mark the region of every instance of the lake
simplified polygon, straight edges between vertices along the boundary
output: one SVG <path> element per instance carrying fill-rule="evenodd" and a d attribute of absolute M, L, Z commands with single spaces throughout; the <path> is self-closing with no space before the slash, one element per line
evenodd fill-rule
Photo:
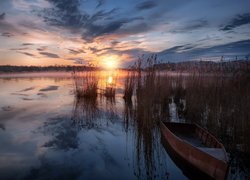
<path fill-rule="evenodd" d="M 133 104 L 126 104 L 123 99 L 122 94 L 122 87 L 118 82 L 115 100 L 103 97 L 98 97 L 96 101 L 80 100 L 76 99 L 74 93 L 74 83 L 70 74 L 58 73 L 30 73 L 32 74 L 6 75 L 1 75 L 0 82 L 0 179 L 187 179 L 180 169 L 179 169 L 168 155 L 161 142 L 159 128 L 154 128 L 145 134 L 137 122 L 129 120 L 128 116 L 132 110 Z"/>

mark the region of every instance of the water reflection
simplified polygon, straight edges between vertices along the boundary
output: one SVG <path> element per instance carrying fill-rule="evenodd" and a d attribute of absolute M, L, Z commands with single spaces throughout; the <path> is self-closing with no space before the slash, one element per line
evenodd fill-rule
<path fill-rule="evenodd" d="M 158 79 L 155 73 L 145 76 L 139 84 L 135 94 L 130 101 L 124 101 L 122 92 L 124 77 L 104 72 L 99 82 L 101 90 L 111 87 L 115 89 L 115 96 L 108 96 L 100 92 L 95 98 L 76 98 L 72 91 L 74 87 L 72 79 L 68 78 L 15 78 L 0 80 L 1 91 L 0 96 L 1 100 L 0 105 L 0 143 L 5 145 L 0 150 L 0 179 L 57 179 L 61 178 L 74 179 L 182 179 L 186 178 L 168 155 L 161 143 L 158 125 L 160 120 L 169 120 L 171 115 L 169 107 L 170 101 L 176 106 L 176 114 L 185 113 L 185 102 L 181 102 L 176 98 L 172 97 L 171 90 L 168 85 L 172 83 L 167 79 Z M 24 97 L 33 99 L 28 101 L 19 101 Z M 6 159 L 10 160 L 11 164 L 5 165 Z"/>
<path fill-rule="evenodd" d="M 78 147 L 78 139 L 77 135 L 78 131 L 76 128 L 72 127 L 72 123 L 69 121 L 67 117 L 58 117 L 54 118 L 51 118 L 43 124 L 43 126 L 39 128 L 40 132 L 49 136 L 54 137 L 48 141 L 44 143 L 43 147 L 56 149 L 59 150 L 64 150 L 66 151 L 72 149 L 77 149 Z"/>
<path fill-rule="evenodd" d="M 153 77 L 150 75 L 145 77 L 144 81 L 137 81 L 138 83 L 136 91 L 136 96 L 129 100 L 125 99 L 124 114 L 124 126 L 127 133 L 130 127 L 132 127 L 133 136 L 134 142 L 134 162 L 135 174 L 138 179 L 168 179 L 169 174 L 166 163 L 168 162 L 162 159 L 164 152 L 160 142 L 159 122 L 165 118 L 165 113 L 168 109 L 165 105 L 165 98 L 162 100 L 156 98 L 158 92 L 158 85 L 156 81 L 153 82 L 149 79 Z"/>
<path fill-rule="evenodd" d="M 97 106 L 97 99 L 96 98 L 92 99 L 79 99 L 75 100 L 72 116 L 73 124 L 80 128 L 86 128 L 88 129 L 93 128 L 98 126 L 98 124 L 96 122 L 97 118 L 100 117 L 100 111 Z"/>

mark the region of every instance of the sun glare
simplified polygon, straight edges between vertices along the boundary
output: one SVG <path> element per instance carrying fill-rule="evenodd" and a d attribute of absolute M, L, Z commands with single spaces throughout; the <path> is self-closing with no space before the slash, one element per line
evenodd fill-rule
<path fill-rule="evenodd" d="M 113 77 L 111 76 L 109 76 L 107 82 L 108 84 L 112 84 L 113 82 Z"/>
<path fill-rule="evenodd" d="M 107 56 L 103 57 L 102 62 L 103 67 L 107 69 L 116 69 L 118 65 L 118 57 L 115 55 L 111 55 L 113 56 Z"/>

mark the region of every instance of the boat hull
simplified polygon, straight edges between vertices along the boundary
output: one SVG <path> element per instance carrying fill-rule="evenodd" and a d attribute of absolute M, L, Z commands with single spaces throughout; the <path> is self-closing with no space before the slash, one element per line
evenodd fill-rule
<path fill-rule="evenodd" d="M 163 122 L 161 122 L 160 129 L 161 127 L 162 138 L 164 142 L 164 139 L 167 146 L 168 146 L 175 155 L 177 155 L 179 160 L 182 160 L 187 164 L 193 169 L 197 169 L 198 170 L 204 175 L 205 179 L 215 179 L 222 180 L 226 179 L 227 175 L 228 165 L 227 163 L 221 160 L 217 159 L 210 155 L 206 153 L 177 137 L 174 133 L 169 130 Z"/>

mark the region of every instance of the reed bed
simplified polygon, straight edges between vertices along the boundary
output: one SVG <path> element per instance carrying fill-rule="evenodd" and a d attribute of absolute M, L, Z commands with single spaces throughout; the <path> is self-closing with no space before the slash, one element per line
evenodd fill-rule
<path fill-rule="evenodd" d="M 74 91 L 77 98 L 85 98 L 96 99 L 98 94 L 98 77 L 96 77 L 96 75 L 94 71 L 88 71 L 84 73 L 79 73 L 73 72 L 72 76 L 73 76 L 75 87 L 75 91 Z"/>
<path fill-rule="evenodd" d="M 149 179 L 160 176 L 156 173 L 155 169 L 162 168 L 157 166 L 159 162 L 163 163 L 160 158 L 162 153 L 161 149 L 160 136 L 158 126 L 163 114 L 166 115 L 165 109 L 168 112 L 168 107 L 165 107 L 167 103 L 163 103 L 165 100 L 168 101 L 167 94 L 168 91 L 164 92 L 165 87 L 162 86 L 163 80 L 161 80 L 160 75 L 154 65 L 157 58 L 157 56 L 153 55 L 145 59 L 140 58 L 133 68 L 131 68 L 125 80 L 124 89 L 124 97 L 125 103 L 124 116 L 125 128 L 129 128 L 131 124 L 134 126 L 135 146 L 135 157 L 136 161 L 134 166 L 137 168 L 135 173 L 138 178 L 146 177 Z M 146 175 L 142 173 L 142 169 L 146 169 Z"/>
<path fill-rule="evenodd" d="M 127 102 L 131 101 L 134 91 L 135 87 L 136 77 L 136 73 L 134 69 L 131 69 L 131 70 L 127 72 L 127 75 L 125 79 L 124 86 L 124 93 L 123 98 L 126 100 L 124 101 L 129 101 Z"/>
<path fill-rule="evenodd" d="M 243 74 L 239 76 L 214 75 L 209 77 L 199 74 L 193 77 L 192 77 L 187 80 L 186 94 L 185 96 L 186 104 L 185 117 L 188 121 L 197 122 L 214 134 L 222 141 L 232 158 L 238 158 L 242 155 L 242 160 L 241 167 L 250 168 L 249 159 L 250 161 L 250 143 L 249 134 L 250 125 L 249 121 L 250 117 L 250 80 L 248 74 Z"/>
<path fill-rule="evenodd" d="M 156 132 L 160 120 L 167 121 L 172 121 L 174 117 L 170 117 L 170 104 L 173 103 L 176 107 L 177 121 L 181 119 L 185 122 L 192 122 L 200 124 L 211 132 L 225 145 L 226 149 L 231 155 L 231 159 L 238 159 L 236 165 L 243 172 L 249 172 L 250 170 L 250 118 L 250 76 L 248 71 L 244 71 L 239 73 L 227 73 L 221 72 L 206 74 L 196 71 L 190 72 L 185 74 L 181 72 L 172 75 L 167 72 L 161 71 L 155 68 L 156 56 L 152 56 L 145 60 L 139 59 L 133 70 L 126 78 L 124 88 L 124 96 L 125 102 L 133 96 L 135 97 L 134 106 L 127 102 L 127 108 L 125 108 L 125 127 L 130 126 L 126 123 L 131 123 L 136 127 L 135 134 L 136 139 L 137 159 L 140 160 L 143 154 L 145 160 L 149 162 L 147 168 L 148 173 L 152 175 L 153 163 L 154 159 L 153 148 L 158 146 L 156 138 L 159 138 Z M 144 64 L 149 64 L 145 68 Z"/>
<path fill-rule="evenodd" d="M 154 171 L 156 158 L 159 157 L 159 149 L 160 144 L 159 125 L 159 121 L 172 121 L 170 104 L 174 104 L 178 118 L 177 121 L 181 119 L 185 122 L 194 122 L 199 124 L 206 128 L 222 141 L 225 146 L 227 151 L 237 159 L 238 165 L 242 171 L 249 172 L 250 166 L 250 110 L 250 80 L 249 71 L 233 73 L 227 74 L 223 72 L 204 74 L 200 71 L 191 71 L 185 74 L 181 72 L 175 73 L 174 75 L 162 70 L 157 69 L 157 55 L 152 55 L 147 58 L 143 57 L 139 59 L 135 65 L 127 72 L 124 83 L 124 92 L 123 97 L 125 101 L 124 120 L 124 126 L 127 132 L 130 125 L 134 126 L 135 146 L 135 151 L 138 168 L 136 174 L 140 176 L 142 162 L 149 178 L 155 176 Z M 77 98 L 96 99 L 98 92 L 98 78 L 93 74 L 96 72 L 87 72 L 84 76 L 80 76 L 74 72 L 73 76 L 75 84 L 75 93 Z M 107 85 L 102 94 L 109 99 L 114 99 L 116 91 L 116 81 Z M 144 162 L 140 160 L 144 159 Z"/>

